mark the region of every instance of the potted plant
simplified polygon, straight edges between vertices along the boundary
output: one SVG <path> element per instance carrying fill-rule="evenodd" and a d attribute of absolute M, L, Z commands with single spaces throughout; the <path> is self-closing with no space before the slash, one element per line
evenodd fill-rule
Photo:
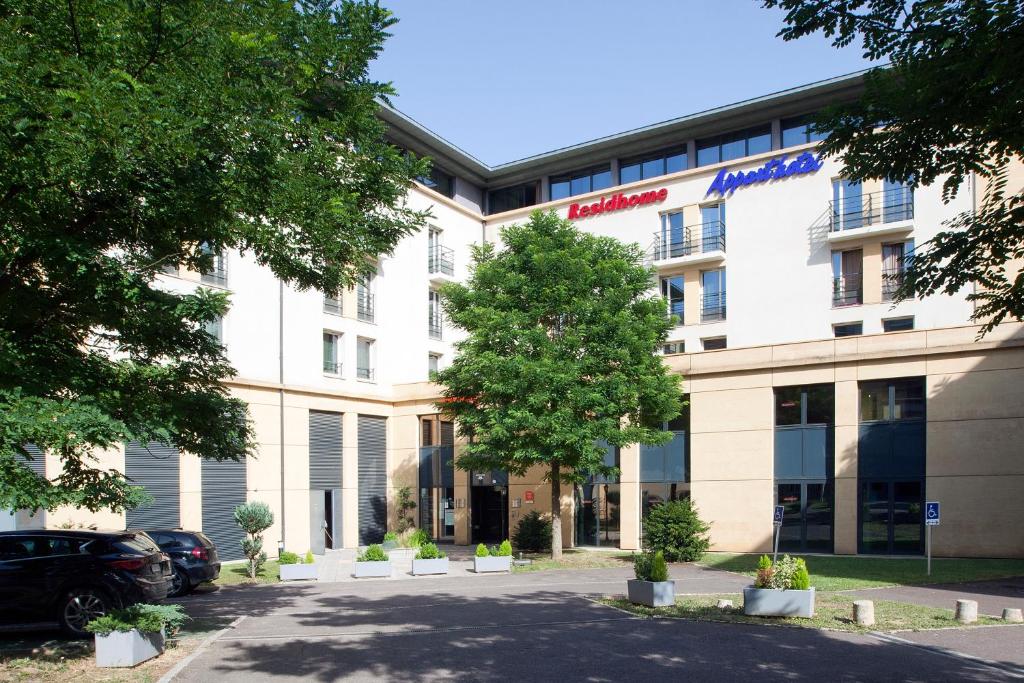
<path fill-rule="evenodd" d="M 449 567 L 449 561 L 445 553 L 441 552 L 434 543 L 426 543 L 420 547 L 418 552 L 412 562 L 412 571 L 413 575 L 447 574 Z"/>
<path fill-rule="evenodd" d="M 187 619 L 180 605 L 162 605 L 136 604 L 123 609 L 114 610 L 89 622 L 84 629 L 95 635 L 95 654 L 97 667 L 131 667 L 157 656 L 163 652 L 166 634 L 169 629 L 173 633 Z"/>
<path fill-rule="evenodd" d="M 810 585 L 810 577 L 804 560 L 786 555 L 774 563 L 765 555 L 760 558 L 754 586 L 744 588 L 744 615 L 800 617 L 809 618 L 814 617 L 815 588 Z"/>
<path fill-rule="evenodd" d="M 387 531 L 384 536 L 382 546 L 385 551 L 393 550 L 399 547 L 399 538 L 397 533 L 393 531 Z"/>
<path fill-rule="evenodd" d="M 279 557 L 279 576 L 281 581 L 300 580 L 317 580 L 317 567 L 312 561 L 305 563 L 302 558 L 295 553 L 287 551 L 283 551 Z"/>
<path fill-rule="evenodd" d="M 356 558 L 354 578 L 379 577 L 390 577 L 392 572 L 392 565 L 387 555 L 383 549 L 379 544 L 372 544 L 363 550 Z"/>
<path fill-rule="evenodd" d="M 478 573 L 493 572 L 506 572 L 511 571 L 512 549 L 511 543 L 507 540 L 501 543 L 499 547 L 489 549 L 482 543 L 477 546 L 476 553 L 474 560 L 474 572 Z"/>
<path fill-rule="evenodd" d="M 669 580 L 667 563 L 661 550 L 654 552 L 648 552 L 633 556 L 635 579 L 627 581 L 628 598 L 631 603 L 654 607 L 670 606 L 675 604 L 674 587 L 675 582 Z"/>

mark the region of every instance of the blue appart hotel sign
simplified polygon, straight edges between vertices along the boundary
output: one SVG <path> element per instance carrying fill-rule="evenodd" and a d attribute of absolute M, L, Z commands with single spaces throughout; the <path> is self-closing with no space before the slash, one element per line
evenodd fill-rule
<path fill-rule="evenodd" d="M 723 197 L 730 195 L 738 188 L 750 185 L 758 184 L 793 176 L 813 173 L 820 169 L 823 165 L 821 158 L 805 151 L 790 162 L 786 164 L 787 155 L 772 159 L 759 169 L 745 173 L 741 171 L 734 173 L 727 173 L 727 169 L 721 169 L 707 191 L 706 196 L 716 193 Z"/>

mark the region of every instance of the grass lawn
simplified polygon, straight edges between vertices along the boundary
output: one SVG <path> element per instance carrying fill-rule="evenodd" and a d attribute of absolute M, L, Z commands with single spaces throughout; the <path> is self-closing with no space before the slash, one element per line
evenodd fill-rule
<path fill-rule="evenodd" d="M 860 627 L 852 619 L 853 598 L 842 595 L 817 593 L 814 617 L 809 619 L 799 618 L 745 616 L 742 611 L 742 594 L 679 597 L 674 607 L 652 608 L 630 604 L 628 600 L 620 598 L 604 598 L 602 603 L 642 616 L 680 618 L 697 620 L 765 625 L 784 625 L 856 632 L 936 629 L 963 626 L 955 621 L 953 610 L 920 606 L 890 601 L 874 600 L 876 623 L 874 627 Z M 1003 620 L 980 616 L 977 625 L 1004 624 Z M 734 608 L 718 609 L 715 602 L 720 598 L 733 600 Z"/>
<path fill-rule="evenodd" d="M 213 583 L 218 586 L 267 584 L 279 582 L 279 563 L 275 560 L 267 560 L 256 579 L 250 579 L 247 574 L 247 563 L 223 564 L 221 570 L 219 578 Z"/>
<path fill-rule="evenodd" d="M 514 573 L 539 571 L 557 569 L 584 569 L 626 567 L 631 567 L 631 561 L 632 553 L 625 552 L 591 551 L 575 549 L 564 549 L 561 562 L 552 561 L 548 553 L 538 554 L 525 553 L 524 557 L 532 560 L 532 564 L 523 566 L 513 566 Z M 518 553 L 514 556 L 518 558 Z"/>
<path fill-rule="evenodd" d="M 837 591 L 903 585 L 916 585 L 942 583 L 955 583 L 977 580 L 1024 576 L 1024 560 L 982 559 L 932 559 L 932 575 L 926 575 L 926 563 L 925 559 L 881 558 L 850 556 L 807 556 L 806 560 L 812 583 L 819 591 Z M 750 554 L 709 553 L 699 562 L 705 566 L 739 573 L 754 577 L 759 555 Z"/>

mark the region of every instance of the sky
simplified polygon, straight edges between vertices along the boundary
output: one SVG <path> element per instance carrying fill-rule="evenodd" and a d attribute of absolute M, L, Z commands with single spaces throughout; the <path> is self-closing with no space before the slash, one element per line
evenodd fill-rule
<path fill-rule="evenodd" d="M 392 82 L 400 94 L 392 101 L 399 110 L 487 164 L 493 165 L 867 68 L 858 45 L 837 50 L 820 34 L 786 42 L 775 36 L 783 25 L 783 12 L 763 9 L 756 0 L 383 0 L 399 19 L 380 57 L 371 64 L 371 77 Z"/>

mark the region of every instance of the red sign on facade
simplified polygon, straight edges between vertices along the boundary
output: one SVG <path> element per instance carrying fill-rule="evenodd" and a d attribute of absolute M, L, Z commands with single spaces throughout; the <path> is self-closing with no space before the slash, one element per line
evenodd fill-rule
<path fill-rule="evenodd" d="M 534 493 L 535 492 L 527 490 L 529 491 L 525 491 L 524 496 L 525 502 L 529 503 L 533 503 L 534 501 Z"/>
<path fill-rule="evenodd" d="M 667 188 L 659 189 L 631 195 L 619 194 L 608 198 L 602 197 L 599 202 L 588 204 L 573 203 L 569 207 L 567 219 L 575 220 L 610 212 L 619 211 L 643 205 L 663 202 L 667 197 Z"/>

